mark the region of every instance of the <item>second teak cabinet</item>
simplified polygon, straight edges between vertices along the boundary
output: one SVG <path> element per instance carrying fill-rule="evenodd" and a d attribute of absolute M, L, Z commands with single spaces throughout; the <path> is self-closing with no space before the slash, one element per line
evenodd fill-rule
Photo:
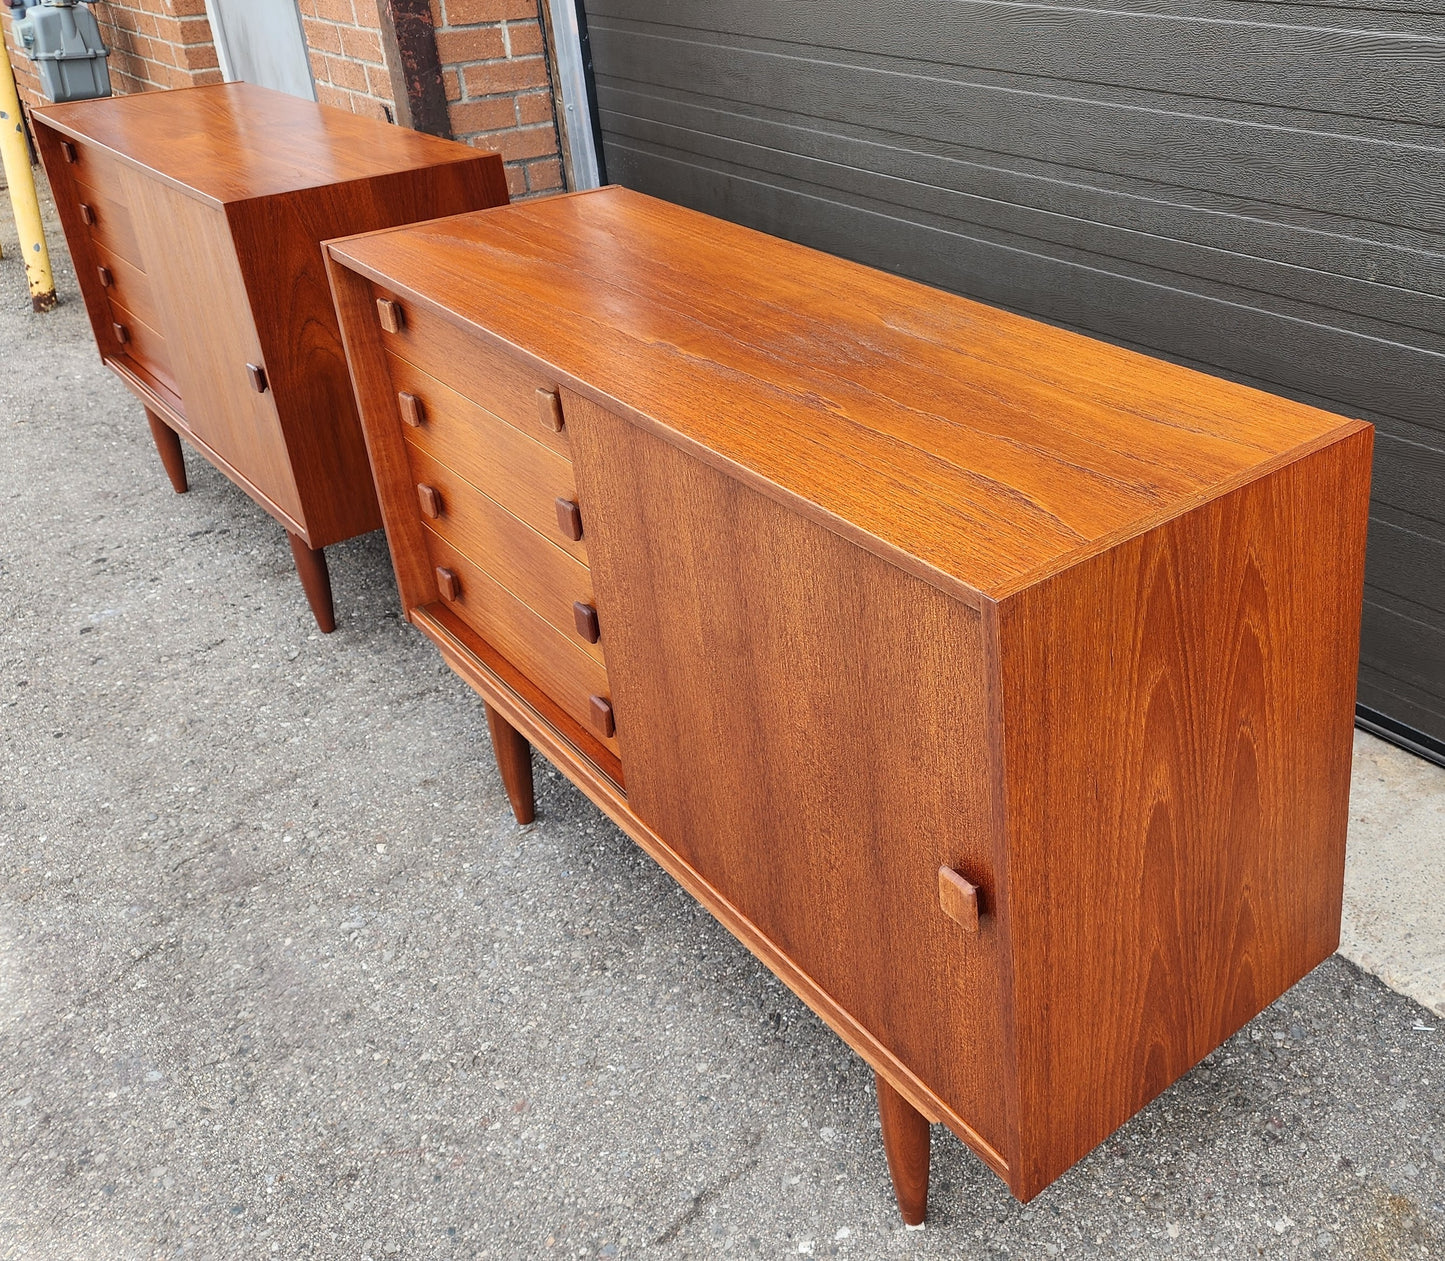
<path fill-rule="evenodd" d="M 284 526 L 317 624 L 327 632 L 335 625 L 323 548 L 378 527 L 381 521 L 321 253 L 322 240 L 504 204 L 508 199 L 501 159 L 464 146 L 240 83 L 72 103 L 33 111 L 34 127 L 102 358 L 142 402 L 165 469 L 178 493 L 187 490 L 182 437 Z"/>

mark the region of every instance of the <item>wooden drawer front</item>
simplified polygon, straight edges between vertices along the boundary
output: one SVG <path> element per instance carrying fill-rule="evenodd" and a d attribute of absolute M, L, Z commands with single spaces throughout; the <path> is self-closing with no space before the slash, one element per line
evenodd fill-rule
<path fill-rule="evenodd" d="M 113 187 L 103 189 L 84 184 L 77 184 L 76 191 L 83 221 L 88 217 L 87 229 L 98 244 L 113 253 L 119 255 L 139 270 L 145 271 L 144 256 L 139 243 L 130 209 L 116 197 Z"/>
<path fill-rule="evenodd" d="M 111 301 L 122 306 L 157 331 L 163 330 L 163 322 L 154 296 L 152 284 L 146 273 L 132 263 L 97 243 L 95 249 L 98 258 L 97 279 Z"/>
<path fill-rule="evenodd" d="M 552 450 L 393 353 L 387 359 L 396 395 L 408 394 L 418 402 L 420 425 L 402 424 L 406 437 L 414 445 L 464 476 L 501 506 L 580 561 L 587 562 L 586 539 L 571 540 L 558 527 L 556 500 L 577 500 L 572 463 Z"/>
<path fill-rule="evenodd" d="M 424 522 L 552 626 L 600 662 L 604 660 L 600 641 L 590 644 L 579 636 L 575 603 L 595 607 L 590 570 L 487 497 L 460 476 L 409 444 L 408 453 Z M 428 509 L 440 512 L 431 518 Z"/>
<path fill-rule="evenodd" d="M 72 140 L 55 132 L 62 152 L 73 178 L 92 187 L 105 187 L 110 185 L 120 164 L 115 159 L 96 149 L 86 142 Z"/>
<path fill-rule="evenodd" d="M 564 428 L 558 432 L 542 419 L 545 409 L 538 393 L 555 391 L 557 385 L 520 361 L 491 346 L 417 304 L 390 295 L 387 291 L 375 288 L 376 298 L 396 303 L 398 331 L 390 333 L 383 324 L 382 339 L 388 349 L 559 454 L 570 459 L 570 445 Z"/>
<path fill-rule="evenodd" d="M 122 351 L 173 391 L 179 392 L 171 365 L 170 353 L 164 338 L 136 313 L 127 309 L 113 298 L 109 303 L 116 337 Z"/>
<path fill-rule="evenodd" d="M 604 735 L 594 721 L 594 696 L 610 702 L 610 688 L 604 667 L 430 529 L 426 537 L 432 563 L 456 576 L 456 599 L 448 599 L 438 588 L 438 599 L 452 609 L 578 723 L 617 755 L 616 736 Z"/>

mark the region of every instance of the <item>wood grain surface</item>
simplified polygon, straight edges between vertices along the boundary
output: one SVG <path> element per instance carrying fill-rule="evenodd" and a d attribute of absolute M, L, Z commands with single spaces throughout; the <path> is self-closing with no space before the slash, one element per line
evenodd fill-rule
<path fill-rule="evenodd" d="M 880 1102 L 901 1210 L 920 1217 L 926 1201 L 927 1122 L 942 1119 L 1027 1200 L 1332 950 L 1338 926 L 1371 433 L 1369 427 L 1067 335 L 612 189 L 330 244 L 331 273 L 407 611 L 461 674 L 826 1018 L 880 1073 Z M 557 676 L 550 627 L 494 624 L 464 603 L 484 575 L 426 526 L 407 449 L 432 427 L 408 425 L 397 404 L 400 339 L 422 327 L 435 345 L 406 352 L 435 366 L 516 361 L 497 375 L 559 382 L 578 510 L 584 529 L 610 692 Z M 625 796 L 577 742 L 591 710 L 613 723 Z M 479 434 L 443 460 L 468 479 L 490 451 Z M 375 317 L 377 287 L 403 304 L 402 333 L 384 335 Z M 438 601 L 435 563 L 459 576 L 454 604 Z M 402 384 L 437 395 L 414 368 Z"/>
<path fill-rule="evenodd" d="M 33 113 L 65 136 L 101 146 L 110 155 L 217 205 L 458 163 L 474 162 L 479 155 L 468 147 L 240 82 L 44 106 Z"/>
<path fill-rule="evenodd" d="M 534 821 L 535 815 L 533 772 L 530 746 L 525 737 L 519 732 L 490 704 L 485 704 L 490 736 L 499 771 L 515 818 L 519 826 L 526 826 Z"/>
<path fill-rule="evenodd" d="M 430 303 L 401 303 L 402 324 L 393 332 L 382 326 L 388 351 L 432 378 L 446 381 L 450 388 L 566 459 L 571 453 L 565 429 L 553 423 L 549 411 L 545 422 L 538 404 L 538 391 L 552 392 L 556 387 L 553 379 L 514 354 L 501 352 L 487 341 L 477 339 L 431 309 Z M 393 301 L 384 288 L 378 288 L 378 301 Z"/>
<path fill-rule="evenodd" d="M 1030 1197 L 1332 952 L 1338 946 L 1371 435 L 1366 430 L 1026 591 L 997 607 L 1011 925 L 1014 941 L 1021 1136 L 1014 1191 Z"/>
<path fill-rule="evenodd" d="M 273 393 L 258 394 L 248 381 L 247 363 L 265 363 L 246 287 L 224 213 L 169 186 L 124 168 L 120 173 L 150 255 L 165 261 L 147 270 L 159 304 L 166 315 L 166 331 L 177 385 L 191 432 L 234 467 L 244 470 L 250 485 L 260 491 L 263 505 L 274 505 L 292 521 L 305 523 L 302 500 L 288 455 Z"/>
<path fill-rule="evenodd" d="M 427 529 L 427 546 L 436 572 L 443 569 L 456 576 L 457 595 L 447 602 L 454 612 L 556 701 L 575 721 L 593 732 L 615 755 L 619 751 L 612 732 L 597 732 L 593 722 L 593 696 L 609 697 L 611 693 L 607 670 L 569 628 L 564 632 L 556 628 L 440 536 Z"/>
<path fill-rule="evenodd" d="M 517 517 L 585 564 L 587 556 L 585 540 L 570 540 L 558 531 L 554 502 L 559 497 L 576 499 L 576 484 L 570 460 L 521 429 L 506 422 L 397 355 L 388 353 L 385 364 L 398 397 L 406 393 L 420 402 L 422 423 L 414 426 L 402 415 L 407 441 L 453 469 L 466 469 L 468 480 Z"/>
<path fill-rule="evenodd" d="M 34 111 L 35 127 L 102 357 L 152 410 L 279 520 L 292 536 L 299 575 L 324 630 L 334 626 L 322 547 L 378 527 L 380 516 L 321 251 L 321 240 L 506 202 L 501 158 L 247 85 L 234 85 L 98 100 Z"/>
<path fill-rule="evenodd" d="M 450 219 L 415 232 L 368 236 L 332 246 L 334 255 L 375 279 L 404 277 L 411 303 L 491 345 L 517 347 L 538 370 L 596 401 L 622 400 L 625 411 L 761 490 L 973 602 L 1003 593 L 1156 523 L 1341 430 L 1341 418 L 997 311 L 619 188 Z M 696 388 L 700 375 L 726 384 L 727 406 Z"/>
<path fill-rule="evenodd" d="M 631 810 L 849 1013 L 910 1067 L 990 1145 L 1007 1151 L 1009 1132 L 1003 1023 L 1007 950 L 995 920 L 966 937 L 938 906 L 938 867 L 962 871 L 991 898 L 1000 892 L 987 774 L 984 647 L 977 613 L 579 396 L 563 393 L 582 494 L 591 507 L 592 558 Z"/>
<path fill-rule="evenodd" d="M 901 1216 L 907 1226 L 920 1226 L 927 1217 L 931 1139 L 929 1121 L 894 1089 L 885 1076 L 879 1072 L 875 1078 L 884 1148 Z"/>
<path fill-rule="evenodd" d="M 601 644 L 577 637 L 574 603 L 593 601 L 590 569 L 494 502 L 451 470 L 408 444 L 412 474 L 416 484 L 434 490 L 439 514 L 427 522 L 427 527 L 461 552 L 561 633 L 574 639 L 580 649 L 604 662 Z"/>
<path fill-rule="evenodd" d="M 93 244 L 97 261 L 96 274 L 107 296 L 133 312 L 153 329 L 160 330 L 164 317 L 156 303 L 153 283 L 139 266 L 114 254 L 97 241 Z"/>
<path fill-rule="evenodd" d="M 229 204 L 226 212 L 246 286 L 291 463 L 305 498 L 305 519 L 312 546 L 324 546 L 379 527 L 380 517 L 320 244 L 328 237 L 375 230 L 507 202 L 502 162 L 496 155 L 472 152 L 472 161 L 453 160 L 423 171 L 392 172 L 359 182 L 317 187 Z"/>

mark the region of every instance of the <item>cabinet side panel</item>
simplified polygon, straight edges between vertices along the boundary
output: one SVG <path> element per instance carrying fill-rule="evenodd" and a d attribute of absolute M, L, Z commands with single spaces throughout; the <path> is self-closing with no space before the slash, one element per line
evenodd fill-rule
<path fill-rule="evenodd" d="M 966 606 L 651 434 L 570 393 L 565 400 L 631 809 L 792 961 L 926 1085 L 998 1154 L 1011 1150 L 1003 1034 L 1005 944 L 999 931 L 984 712 L 985 679 L 980 615 Z M 978 933 L 968 933 L 939 908 L 939 869 L 946 864 L 980 887 L 984 913 Z"/>
<path fill-rule="evenodd" d="M 325 240 L 505 204 L 508 198 L 499 158 L 489 154 L 467 161 L 230 204 L 227 213 L 298 486 L 311 546 L 324 546 L 379 527 L 381 521 L 320 245 Z"/>
<path fill-rule="evenodd" d="M 261 503 L 304 528 L 305 524 L 272 393 L 258 394 L 248 377 L 247 364 L 264 364 L 225 213 L 154 180 L 126 170 L 126 184 L 164 328 L 160 330 L 167 343 L 190 430 L 199 442 L 219 456 Z"/>
<path fill-rule="evenodd" d="M 1372 432 L 1363 430 L 1011 598 L 999 608 L 1011 906 L 1016 953 L 1021 1149 L 1014 1190 L 1026 1198 L 1038 1191 L 1326 957 L 1338 946 Z"/>

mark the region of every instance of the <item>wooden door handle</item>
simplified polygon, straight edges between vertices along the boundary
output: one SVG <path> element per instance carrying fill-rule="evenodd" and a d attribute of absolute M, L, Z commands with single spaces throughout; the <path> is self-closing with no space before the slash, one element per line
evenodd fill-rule
<path fill-rule="evenodd" d="M 72 164 L 78 162 L 78 153 L 75 145 L 70 141 L 63 138 L 60 142 L 60 147 L 65 161 Z"/>
<path fill-rule="evenodd" d="M 555 433 L 561 433 L 565 422 L 559 390 L 539 388 L 536 392 L 538 404 L 539 417 L 544 428 Z"/>
<path fill-rule="evenodd" d="M 80 203 L 79 208 L 79 212 L 83 222 L 89 226 L 94 226 L 97 220 L 96 214 L 94 208 L 90 205 L 86 203 Z"/>
<path fill-rule="evenodd" d="M 448 601 L 455 602 L 459 599 L 461 591 L 460 580 L 455 572 L 445 567 L 437 567 L 435 573 L 440 594 Z"/>
<path fill-rule="evenodd" d="M 115 336 L 118 342 L 123 345 L 127 344 L 131 340 L 128 328 L 124 325 L 118 322 L 113 324 L 113 328 Z"/>
<path fill-rule="evenodd" d="M 589 711 L 592 724 L 597 731 L 605 738 L 609 738 L 615 734 L 615 722 L 611 704 L 607 699 L 600 696 L 592 695 L 589 699 Z"/>
<path fill-rule="evenodd" d="M 968 932 L 977 932 L 979 928 L 979 909 L 978 888 L 949 867 L 944 866 L 939 869 L 939 897 L 941 909 L 947 916 L 955 921 Z"/>
<path fill-rule="evenodd" d="M 589 643 L 597 643 L 600 638 L 600 630 L 597 612 L 593 605 L 577 600 L 573 605 L 575 625 L 579 636 Z"/>
<path fill-rule="evenodd" d="M 100 282 L 102 286 L 108 288 L 113 286 L 114 282 L 113 274 L 109 268 L 103 264 L 98 266 L 98 273 Z"/>
<path fill-rule="evenodd" d="M 559 530 L 567 538 L 573 541 L 579 541 L 583 536 L 583 528 L 579 505 L 574 501 L 559 496 L 555 502 Z"/>
<path fill-rule="evenodd" d="M 411 427 L 418 428 L 423 426 L 425 422 L 425 405 L 420 398 L 408 392 L 403 391 L 398 393 L 398 405 L 403 422 Z"/>
<path fill-rule="evenodd" d="M 383 329 L 389 333 L 395 334 L 400 333 L 405 325 L 405 315 L 402 306 L 394 300 L 385 298 L 377 298 L 376 303 L 379 323 Z"/>
<path fill-rule="evenodd" d="M 418 484 L 416 488 L 421 512 L 425 516 L 434 520 L 439 518 L 442 513 L 442 498 L 438 491 L 432 486 L 425 484 Z"/>
<path fill-rule="evenodd" d="M 264 366 L 248 363 L 246 366 L 249 379 L 254 390 L 258 393 L 264 394 L 269 388 L 268 378 Z"/>

